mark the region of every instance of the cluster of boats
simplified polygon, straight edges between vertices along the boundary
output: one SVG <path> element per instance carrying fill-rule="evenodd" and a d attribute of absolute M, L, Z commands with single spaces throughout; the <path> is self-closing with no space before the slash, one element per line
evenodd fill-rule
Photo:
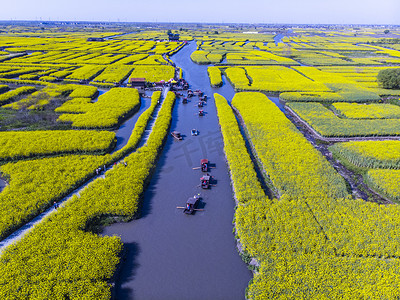
<path fill-rule="evenodd" d="M 189 89 L 187 93 L 187 97 L 184 97 L 182 101 L 183 105 L 188 103 L 188 98 L 190 98 L 196 95 L 199 96 L 199 101 L 197 105 L 199 109 L 198 113 L 198 116 L 204 116 L 205 114 L 204 110 L 202 109 L 201 109 L 204 105 L 208 98 L 202 91 L 198 90 L 193 91 Z M 183 137 L 179 131 L 174 131 L 170 133 L 174 138 L 178 140 L 182 140 L 184 138 Z M 191 131 L 191 135 L 196 137 L 199 133 L 200 132 L 196 129 L 192 129 Z M 183 94 L 181 93 L 176 93 L 177 96 L 183 96 Z"/>
<path fill-rule="evenodd" d="M 205 96 L 204 94 L 201 90 L 197 90 L 193 91 L 189 89 L 187 93 L 187 96 L 183 98 L 182 102 L 183 104 L 187 104 L 189 101 L 188 99 L 193 97 L 197 95 L 199 99 L 197 105 L 199 109 L 198 115 L 200 116 L 204 116 L 205 113 L 203 109 L 201 109 L 207 101 L 208 98 L 206 94 Z"/>
<path fill-rule="evenodd" d="M 200 166 L 192 169 L 200 169 L 204 174 L 200 179 L 200 183 L 199 187 L 203 189 L 209 189 L 211 186 L 210 181 L 212 180 L 212 176 L 208 173 L 210 168 L 208 159 L 200 159 Z M 189 100 L 187 99 L 198 95 L 199 99 L 197 106 L 199 108 L 198 115 L 200 116 L 204 116 L 205 112 L 201 109 L 204 105 L 208 98 L 202 91 L 198 90 L 191 91 L 193 90 L 187 89 L 187 96 L 183 98 L 182 103 L 187 104 Z M 197 194 L 189 198 L 188 198 L 184 207 L 176 207 L 182 209 L 185 214 L 192 214 L 196 211 L 201 211 L 204 209 L 199 209 L 198 206 L 201 199 L 200 194 Z M 181 133 L 177 131 L 172 131 L 171 134 L 174 138 L 180 141 L 184 138 Z M 196 129 L 191 129 L 191 136 L 197 136 L 200 132 Z M 177 96 L 183 96 L 181 93 Z"/>
<path fill-rule="evenodd" d="M 201 171 L 207 173 L 201 177 L 200 180 L 200 187 L 203 189 L 209 189 L 211 186 L 210 182 L 212 178 L 212 177 L 208 172 L 210 168 L 208 159 L 201 159 L 200 163 L 200 167 L 192 168 L 195 169 L 201 169 Z M 192 214 L 196 211 L 202 211 L 205 209 L 200 209 L 199 210 L 198 205 L 201 199 L 200 192 L 192 197 L 188 198 L 184 207 L 178 207 L 176 208 L 183 209 L 183 213 L 188 214 Z"/>
<path fill-rule="evenodd" d="M 195 169 L 201 169 L 202 172 L 207 173 L 201 177 L 200 180 L 200 187 L 203 189 L 208 189 L 211 187 L 210 182 L 212 178 L 212 176 L 210 176 L 208 172 L 210 167 L 208 159 L 201 159 L 200 163 L 200 167 L 194 168 Z M 179 208 L 183 208 L 183 212 L 186 214 L 192 214 L 196 211 L 201 211 L 204 209 L 199 209 L 197 208 L 200 201 L 200 194 L 198 194 L 191 197 L 186 201 L 186 206 L 184 207 L 177 207 Z"/>

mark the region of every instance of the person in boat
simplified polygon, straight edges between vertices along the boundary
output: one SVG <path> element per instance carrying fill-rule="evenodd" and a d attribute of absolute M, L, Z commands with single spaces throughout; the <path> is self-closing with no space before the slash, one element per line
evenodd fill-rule
<path fill-rule="evenodd" d="M 187 205 L 186 209 L 189 210 L 190 210 L 190 204 L 188 202 Z"/>

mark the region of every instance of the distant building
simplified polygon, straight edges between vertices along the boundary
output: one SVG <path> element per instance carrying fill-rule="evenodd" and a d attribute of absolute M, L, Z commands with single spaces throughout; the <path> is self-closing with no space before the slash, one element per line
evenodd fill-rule
<path fill-rule="evenodd" d="M 87 42 L 94 42 L 92 41 L 96 42 L 100 42 L 104 41 L 104 38 L 99 38 L 91 37 L 87 39 Z"/>
<path fill-rule="evenodd" d="M 176 34 L 172 33 L 168 33 L 169 39 L 171 41 L 179 41 L 180 37 L 180 36 L 177 32 Z"/>
<path fill-rule="evenodd" d="M 146 79 L 144 78 L 130 78 L 129 81 L 129 83 L 132 87 L 137 88 L 144 88 L 146 85 Z"/>

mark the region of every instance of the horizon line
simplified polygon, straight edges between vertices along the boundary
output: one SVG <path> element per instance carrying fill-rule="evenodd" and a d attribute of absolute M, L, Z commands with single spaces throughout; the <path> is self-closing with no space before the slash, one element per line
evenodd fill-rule
<path fill-rule="evenodd" d="M 242 22 L 208 22 L 200 21 L 196 22 L 180 21 L 174 21 L 176 22 L 168 21 L 108 21 L 70 20 L 28 20 L 18 19 L 4 20 L 3 18 L 0 22 L 36 22 L 45 24 L 50 22 L 53 23 L 94 23 L 117 24 L 176 24 L 199 24 L 222 25 L 289 25 L 294 26 L 298 25 L 303 26 L 316 26 L 314 25 L 323 26 L 389 26 L 400 27 L 400 24 L 380 23 L 295 23 L 273 22 L 269 23 L 259 22 L 252 23 Z"/>

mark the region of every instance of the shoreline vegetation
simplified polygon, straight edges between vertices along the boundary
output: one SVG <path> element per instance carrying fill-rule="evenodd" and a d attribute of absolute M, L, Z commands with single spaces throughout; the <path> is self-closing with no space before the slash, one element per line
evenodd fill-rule
<path fill-rule="evenodd" d="M 118 236 L 100 236 L 102 228 L 115 222 L 125 222 L 139 218 L 142 208 L 144 191 L 148 186 L 167 139 L 176 98 L 188 95 L 186 88 L 201 89 L 205 94 L 213 93 L 223 142 L 223 151 L 228 168 L 235 208 L 233 232 L 239 254 L 253 274 L 244 296 L 250 300 L 285 298 L 375 298 L 395 299 L 400 297 L 400 189 L 400 153 L 399 149 L 400 123 L 400 30 L 397 26 L 311 25 L 216 24 L 126 23 L 4 21 L 0 25 L 0 173 L 6 184 L 0 194 L 0 242 L 21 233 L 14 243 L 0 250 L 0 299 L 23 299 L 109 299 L 115 297 L 115 284 L 126 250 Z M 131 116 L 136 123 L 133 130 L 118 130 Z M 209 78 L 192 76 L 185 65 L 187 60 L 192 68 Z M 183 57 L 181 69 L 170 57 L 179 52 Z M 209 142 L 202 139 L 207 129 L 199 129 L 202 152 Z M 199 96 L 200 107 L 213 99 Z M 152 91 L 151 105 L 141 106 Z M 128 141 L 117 151 L 117 141 Z M 41 218 L 36 226 L 30 225 L 37 217 Z M 265 95 L 274 95 L 275 104 Z"/>
<path fill-rule="evenodd" d="M 360 275 L 352 273 L 351 285 L 356 288 L 354 295 L 366 294 L 364 282 L 355 284 L 355 281 L 359 281 L 368 273 L 368 278 L 377 278 L 379 269 L 385 267 L 390 273 L 399 267 L 397 262 L 385 263 L 375 254 L 370 255 L 366 253 L 359 258 L 352 258 L 360 249 L 350 248 L 332 236 L 332 229 L 338 225 L 333 216 L 328 222 L 322 211 L 327 210 L 322 207 L 331 207 L 336 201 L 337 209 L 341 206 L 341 213 L 348 217 L 347 209 L 359 210 L 358 206 L 375 210 L 376 204 L 346 198 L 342 200 L 331 200 L 313 188 L 317 193 L 315 198 L 310 197 L 309 193 L 299 198 L 290 195 L 290 190 L 286 189 L 285 193 L 280 200 L 271 200 L 265 197 L 254 200 L 249 199 L 244 203 L 239 202 L 235 215 L 236 236 L 245 262 L 255 264 L 255 277 L 249 285 L 247 299 L 263 299 L 281 295 L 309 295 L 310 289 L 307 293 L 301 285 L 289 280 L 291 272 L 286 268 L 288 275 L 279 271 L 283 264 L 289 265 L 298 278 L 311 284 L 311 280 L 316 280 L 311 291 L 316 296 L 327 292 L 326 286 L 318 283 L 327 274 L 320 274 L 315 277 L 299 269 L 298 264 L 304 264 L 315 273 L 317 264 L 323 264 L 334 273 L 340 274 L 356 267 Z M 254 93 L 238 93 L 232 103 L 242 114 L 247 96 L 247 103 L 255 103 Z M 351 230 L 356 237 L 370 226 L 366 222 L 363 229 Z M 392 205 L 387 213 L 397 215 L 399 210 Z M 373 291 L 373 295 L 388 295 L 388 290 Z M 235 159 L 229 159 L 227 154 L 231 174 Z M 221 130 L 224 132 L 226 124 L 220 117 Z M 317 243 L 314 248 L 306 244 L 312 240 Z M 329 280 L 336 282 L 341 278 L 334 275 Z M 261 116 L 266 116 L 261 111 L 261 103 L 257 106 Z M 259 237 L 249 234 L 255 231 L 260 233 Z M 352 216 L 353 222 L 358 222 L 357 217 Z M 350 284 L 340 283 L 341 288 Z M 379 240 L 383 237 L 377 236 L 372 238 Z M 252 126 L 258 128 L 253 119 Z M 273 123 L 266 122 L 269 126 L 274 127 Z M 388 224 L 386 229 L 381 229 L 386 230 L 392 226 Z M 285 215 L 291 218 L 282 219 Z M 362 216 L 368 219 L 371 215 Z M 285 235 L 284 243 L 280 242 Z M 221 107 L 216 98 L 217 106 Z M 224 135 L 225 148 L 227 146 Z M 300 241 L 294 237 L 301 237 Z M 330 289 L 329 293 L 336 293 Z M 383 276 L 392 276 L 387 273 Z M 303 228 L 298 228 L 301 223 Z M 254 138 L 250 132 L 250 138 Z M 228 128 L 238 127 L 237 125 Z M 367 262 L 369 267 L 365 266 Z M 343 270 L 338 272 L 339 268 Z"/>
<path fill-rule="evenodd" d="M 50 298 L 56 298 L 60 295 L 68 295 L 73 298 L 81 296 L 99 299 L 109 299 L 111 295 L 111 286 L 108 282 L 112 277 L 121 258 L 122 244 L 118 237 L 100 237 L 87 231 L 92 221 L 99 217 L 108 216 L 124 216 L 130 220 L 137 211 L 140 197 L 145 183 L 155 165 L 156 159 L 168 133 L 171 119 L 171 113 L 175 100 L 174 93 L 168 93 L 157 116 L 153 129 L 145 145 L 135 152 L 124 158 L 126 165 L 122 164 L 117 165 L 107 172 L 105 178 L 100 178 L 89 185 L 87 189 L 83 190 L 79 197 L 75 196 L 53 214 L 38 225 L 17 243 L 8 247 L 1 255 L 0 260 L 7 265 L 0 276 L 0 284 L 5 287 L 0 290 L 2 298 L 13 297 L 27 293 L 31 296 L 47 294 Z M 47 280 L 31 282 L 29 285 L 23 284 L 23 289 L 16 292 L 14 288 L 27 280 L 17 274 L 21 268 L 25 270 L 24 274 L 35 274 L 35 278 L 41 276 Z M 56 271 L 66 263 L 81 271 L 70 275 Z M 47 279 L 55 275 L 58 282 L 70 282 L 65 285 L 54 285 Z M 45 261 L 43 255 L 49 257 L 47 253 L 52 253 L 53 259 Z M 94 196 L 99 200 L 94 204 L 91 200 Z M 73 284 L 69 280 L 70 276 L 76 278 Z M 126 180 L 133 181 L 137 184 L 127 184 Z M 43 264 L 37 265 L 34 260 L 40 260 Z M 24 260 L 32 262 L 21 264 Z"/>

